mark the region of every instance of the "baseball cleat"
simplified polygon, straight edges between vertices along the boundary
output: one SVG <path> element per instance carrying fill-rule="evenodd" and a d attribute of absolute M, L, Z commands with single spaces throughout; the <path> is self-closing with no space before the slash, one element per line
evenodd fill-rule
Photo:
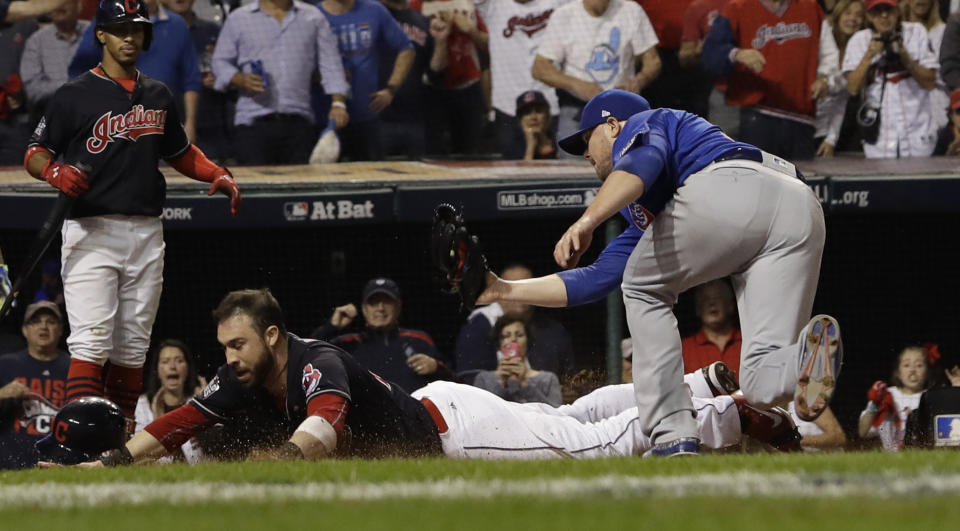
<path fill-rule="evenodd" d="M 695 438 L 683 438 L 663 443 L 657 444 L 643 454 L 643 458 L 652 457 L 669 457 L 694 456 L 699 455 L 700 441 Z"/>
<path fill-rule="evenodd" d="M 729 395 L 739 390 L 739 385 L 736 372 L 731 369 L 722 361 L 718 361 L 700 369 L 702 374 L 714 396 Z"/>
<path fill-rule="evenodd" d="M 784 409 L 777 407 L 764 410 L 750 405 L 743 396 L 733 397 L 741 420 L 741 432 L 750 437 L 785 452 L 795 452 L 803 450 L 800 445 L 801 436 L 789 413 Z"/>
<path fill-rule="evenodd" d="M 794 396 L 797 415 L 803 421 L 814 421 L 826 408 L 834 390 L 841 367 L 843 354 L 839 325 L 834 318 L 823 314 L 813 317 L 804 329 L 800 344 L 799 377 Z"/>

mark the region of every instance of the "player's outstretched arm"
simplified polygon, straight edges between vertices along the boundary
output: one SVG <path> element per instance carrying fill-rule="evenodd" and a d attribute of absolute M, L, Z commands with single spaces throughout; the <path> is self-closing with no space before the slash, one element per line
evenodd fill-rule
<path fill-rule="evenodd" d="M 207 195 L 219 192 L 230 197 L 230 206 L 232 215 L 237 217 L 242 201 L 241 192 L 232 175 L 227 168 L 218 165 L 209 160 L 201 150 L 194 145 L 190 145 L 186 152 L 179 157 L 168 161 L 177 171 L 190 178 L 203 182 L 212 183 Z"/>
<path fill-rule="evenodd" d="M 644 183 L 639 176 L 620 170 L 612 172 L 605 180 L 594 200 L 584 213 L 564 234 L 556 244 L 554 252 L 554 257 L 557 264 L 565 268 L 575 267 L 592 242 L 592 233 L 601 224 L 621 209 L 640 197 L 644 191 Z"/>
<path fill-rule="evenodd" d="M 291 455 L 281 456 L 281 458 L 297 458 L 301 457 L 306 460 L 316 460 L 332 454 L 337 445 L 337 434 L 335 428 L 325 418 L 315 415 L 310 415 L 298 427 L 287 444 L 293 451 L 292 444 L 300 453 L 299 457 L 292 451 Z"/>
<path fill-rule="evenodd" d="M 565 282 L 556 274 L 528 279 L 510 281 L 501 279 L 492 272 L 487 272 L 486 279 L 486 288 L 478 298 L 477 304 L 488 304 L 496 302 L 515 302 L 547 307 L 565 307 L 567 303 L 567 292 Z"/>
<path fill-rule="evenodd" d="M 149 432 L 142 430 L 134 435 L 122 448 L 110 451 L 99 460 L 81 463 L 72 466 L 78 468 L 101 468 L 111 466 L 118 466 L 147 463 L 168 454 L 166 448 Z M 36 465 L 40 468 L 61 468 L 65 466 L 56 463 L 41 461 Z"/>

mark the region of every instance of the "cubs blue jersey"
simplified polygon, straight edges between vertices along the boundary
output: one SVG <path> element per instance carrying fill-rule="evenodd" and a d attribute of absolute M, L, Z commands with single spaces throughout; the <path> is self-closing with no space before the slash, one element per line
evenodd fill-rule
<path fill-rule="evenodd" d="M 588 266 L 558 273 L 567 289 L 567 306 L 573 306 L 597 301 L 610 293 L 621 284 L 625 265 L 632 251 L 648 227 L 690 175 L 702 169 L 723 155 L 739 148 L 760 153 L 756 147 L 730 139 L 718 127 L 695 115 L 683 111 L 661 108 L 638 113 L 628 119 L 613 146 L 613 169 L 629 172 L 644 181 L 644 191 L 641 197 L 620 211 L 631 226 L 607 246 L 594 263 Z"/>
<path fill-rule="evenodd" d="M 613 171 L 624 171 L 638 176 L 644 183 L 644 194 L 636 201 L 624 208 L 621 212 L 633 225 L 642 230 L 649 226 L 678 189 L 690 175 L 702 169 L 725 153 L 740 148 L 759 151 L 754 146 L 732 140 L 721 129 L 696 115 L 683 111 L 661 108 L 641 112 L 628 119 L 613 146 Z"/>

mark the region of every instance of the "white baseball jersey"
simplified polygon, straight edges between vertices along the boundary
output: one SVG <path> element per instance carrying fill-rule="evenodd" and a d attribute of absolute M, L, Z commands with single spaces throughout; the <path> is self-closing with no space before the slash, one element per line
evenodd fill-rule
<path fill-rule="evenodd" d="M 906 394 L 896 386 L 886 388 L 892 396 L 897 413 L 897 419 L 887 418 L 877 427 L 871 427 L 866 437 L 879 437 L 883 450 L 893 452 L 899 450 L 904 440 L 906 423 L 908 415 L 919 406 L 920 399 L 923 393 Z M 866 409 L 861 412 L 861 418 L 866 414 Z"/>
<path fill-rule="evenodd" d="M 562 73 L 579 79 L 596 83 L 604 89 L 610 89 L 635 75 L 635 58 L 659 42 L 647 15 L 639 5 L 630 0 L 611 0 L 607 10 L 599 17 L 591 16 L 579 1 L 567 4 L 559 8 L 553 13 L 537 54 L 552 61 Z"/>
<path fill-rule="evenodd" d="M 551 108 L 551 114 L 556 114 L 558 109 L 557 97 L 553 88 L 532 78 L 532 66 L 549 21 L 555 10 L 571 0 L 533 0 L 523 3 L 511 0 L 475 0 L 476 8 L 488 28 L 491 65 L 493 107 L 507 115 L 515 116 L 516 98 L 525 91 L 536 90 L 544 93 Z"/>
<path fill-rule="evenodd" d="M 932 154 L 936 140 L 936 126 L 930 111 L 930 91 L 921 87 L 907 70 L 887 73 L 882 105 L 880 101 L 882 81 L 879 72 L 865 80 L 867 101 L 881 110 L 881 120 L 879 136 L 876 144 L 862 144 L 866 158 L 890 158 L 925 157 Z M 926 29 L 919 23 L 902 22 L 902 40 L 907 53 L 923 67 L 938 70 L 939 66 L 936 55 L 931 48 Z M 854 71 L 865 55 L 872 38 L 872 30 L 866 29 L 854 34 L 848 42 L 842 67 L 844 73 Z M 883 54 L 878 54 L 871 63 L 877 65 Z"/>

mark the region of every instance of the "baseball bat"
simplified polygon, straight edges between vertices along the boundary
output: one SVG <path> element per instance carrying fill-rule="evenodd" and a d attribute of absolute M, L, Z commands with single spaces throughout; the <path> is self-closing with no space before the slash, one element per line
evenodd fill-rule
<path fill-rule="evenodd" d="M 10 294 L 4 301 L 0 311 L 0 323 L 4 320 L 12 308 L 13 303 L 26 280 L 33 272 L 59 231 L 67 214 L 77 198 L 69 196 L 61 191 L 58 196 L 54 205 L 41 227 L 22 266 L 14 283 Z M 83 164 L 77 164 L 76 166 L 87 173 L 90 168 Z"/>

